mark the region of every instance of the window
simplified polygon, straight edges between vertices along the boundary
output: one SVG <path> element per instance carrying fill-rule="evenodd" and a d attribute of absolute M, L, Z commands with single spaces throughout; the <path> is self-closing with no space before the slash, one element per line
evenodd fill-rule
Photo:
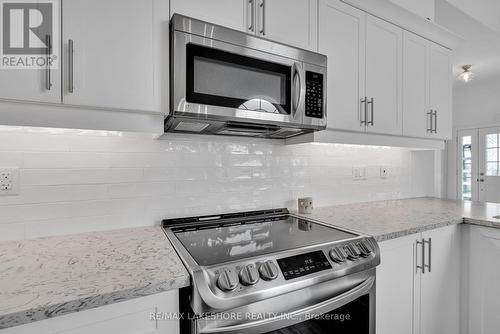
<path fill-rule="evenodd" d="M 500 176 L 500 134 L 487 134 L 486 137 L 486 176 Z"/>
<path fill-rule="evenodd" d="M 472 146 L 472 136 L 463 136 L 462 139 L 462 200 L 472 200 L 472 150 L 471 152 Z"/>

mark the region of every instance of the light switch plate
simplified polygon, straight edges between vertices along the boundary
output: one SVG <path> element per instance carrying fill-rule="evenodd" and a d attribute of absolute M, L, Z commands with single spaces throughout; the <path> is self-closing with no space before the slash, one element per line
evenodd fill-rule
<path fill-rule="evenodd" d="M 19 168 L 15 167 L 0 167 L 0 196 L 13 195 L 19 195 Z"/>

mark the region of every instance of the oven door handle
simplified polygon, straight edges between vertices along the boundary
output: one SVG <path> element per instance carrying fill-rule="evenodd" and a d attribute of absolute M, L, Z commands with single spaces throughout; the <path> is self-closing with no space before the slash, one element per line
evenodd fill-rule
<path fill-rule="evenodd" d="M 297 110 L 299 106 L 302 92 L 302 83 L 299 66 L 298 66 L 296 62 L 293 66 L 293 74 L 292 79 L 294 90 L 294 94 L 292 104 L 292 116 L 295 117 Z"/>
<path fill-rule="evenodd" d="M 296 310 L 294 310 L 278 316 L 253 322 L 231 326 L 223 327 L 201 329 L 198 333 L 203 334 L 215 333 L 234 334 L 254 333 L 257 331 L 262 331 L 266 332 L 287 327 L 300 322 L 306 321 L 305 315 L 309 313 L 314 314 L 323 314 L 336 309 L 368 293 L 372 288 L 375 282 L 375 277 L 372 276 L 354 288 L 332 298 L 311 306 Z"/>

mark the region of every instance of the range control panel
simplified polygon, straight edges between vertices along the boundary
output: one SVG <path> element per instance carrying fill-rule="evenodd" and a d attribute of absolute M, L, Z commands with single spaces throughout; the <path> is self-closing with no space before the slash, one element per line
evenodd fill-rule
<path fill-rule="evenodd" d="M 305 110 L 305 115 L 309 117 L 318 118 L 323 118 L 323 76 L 322 74 L 309 71 L 306 71 L 306 87 Z"/>
<path fill-rule="evenodd" d="M 236 293 L 250 289 L 266 289 L 274 281 L 299 279 L 305 276 L 324 271 L 333 271 L 346 269 L 353 266 L 361 266 L 374 260 L 377 256 L 377 246 L 368 238 L 359 239 L 327 246 L 322 249 L 286 257 L 261 259 L 255 262 L 249 261 L 245 263 L 227 266 L 228 265 L 218 266 L 210 270 L 211 275 L 218 290 L 227 293 L 235 292 Z M 283 282 L 275 284 L 285 284 Z"/>
<path fill-rule="evenodd" d="M 285 280 L 289 280 L 324 270 L 333 268 L 330 263 L 322 251 L 314 251 L 316 252 L 311 252 L 277 260 L 279 266 L 284 276 Z"/>

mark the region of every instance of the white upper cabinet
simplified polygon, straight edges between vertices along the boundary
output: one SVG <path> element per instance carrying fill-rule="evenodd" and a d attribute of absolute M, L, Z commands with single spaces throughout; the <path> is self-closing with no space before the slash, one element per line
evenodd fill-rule
<path fill-rule="evenodd" d="M 389 0 L 394 3 L 421 17 L 434 22 L 435 12 L 435 0 L 417 0 L 419 1 L 411 0 Z"/>
<path fill-rule="evenodd" d="M 250 0 L 256 2 L 256 10 L 257 24 L 256 31 L 258 35 L 266 38 L 302 48 L 317 51 L 317 30 L 318 0 Z"/>
<path fill-rule="evenodd" d="M 353 7 L 332 1 L 320 0 L 319 5 L 319 52 L 328 56 L 327 94 L 328 118 L 328 129 L 340 129 L 356 131 L 364 131 L 365 126 L 361 123 L 363 118 L 360 98 L 364 93 L 364 88 L 361 80 L 364 76 L 364 62 L 365 46 L 364 42 L 365 24 L 365 13 Z"/>
<path fill-rule="evenodd" d="M 402 131 L 401 103 L 402 69 L 402 29 L 387 22 L 369 15 L 364 12 L 334 0 L 321 0 L 319 4 L 319 52 L 326 54 L 328 58 L 328 128 L 344 130 L 397 135 L 401 135 Z"/>
<path fill-rule="evenodd" d="M 440 139 L 451 139 L 452 135 L 452 113 L 451 109 L 452 89 L 452 76 L 451 51 L 432 42 L 430 48 L 429 67 L 430 71 L 429 75 L 430 79 L 429 83 L 430 95 L 430 108 L 434 113 L 434 136 Z"/>
<path fill-rule="evenodd" d="M 403 132 L 404 136 L 444 139 L 451 139 L 451 119 L 451 51 L 434 43 L 409 32 L 404 33 L 404 73 L 403 96 Z"/>
<path fill-rule="evenodd" d="M 403 86 L 403 134 L 408 136 L 419 137 L 425 137 L 430 135 L 430 127 L 431 115 L 429 105 L 429 77 L 428 73 L 429 53 L 429 41 L 409 32 L 404 32 L 404 66 L 403 75 L 404 79 Z"/>
<path fill-rule="evenodd" d="M 286 44 L 316 51 L 317 47 L 317 0 L 217 0 L 213 1 L 199 0 L 172 0 L 170 14 L 176 13 L 245 32 Z"/>
<path fill-rule="evenodd" d="M 47 67 L 43 69 L 0 69 L 0 99 L 35 102 L 56 103 L 61 103 L 60 62 L 57 68 Z M 60 55 L 60 46 L 59 41 L 54 39 L 60 37 L 60 25 L 57 25 L 58 32 L 52 36 L 45 36 L 39 43 L 47 44 L 49 38 L 51 42 L 51 46 L 57 49 L 56 55 Z M 56 8 L 60 9 L 60 3 L 58 0 Z M 33 40 L 38 38 L 34 35 L 32 35 Z M 29 1 L 35 3 L 38 1 Z"/>
<path fill-rule="evenodd" d="M 180 14 L 223 26 L 242 31 L 251 32 L 250 29 L 254 29 L 251 24 L 255 14 L 252 14 L 252 8 L 255 13 L 255 4 L 252 2 L 257 0 L 176 0 L 170 0 L 170 14 Z"/>
<path fill-rule="evenodd" d="M 402 77 L 402 29 L 387 22 L 369 15 L 367 15 L 366 26 L 366 55 L 365 94 L 367 98 L 368 112 L 366 118 L 367 128 L 367 132 L 400 135 L 402 134 L 402 129 L 401 114 L 402 110 L 401 99 Z"/>
<path fill-rule="evenodd" d="M 104 108 L 140 110 L 160 110 L 160 79 L 162 75 L 161 63 L 167 60 L 160 57 L 161 39 L 168 40 L 168 4 L 161 0 L 73 0 L 64 2 L 63 11 L 63 50 L 65 69 L 64 74 L 63 103 L 70 105 L 89 106 Z"/>

